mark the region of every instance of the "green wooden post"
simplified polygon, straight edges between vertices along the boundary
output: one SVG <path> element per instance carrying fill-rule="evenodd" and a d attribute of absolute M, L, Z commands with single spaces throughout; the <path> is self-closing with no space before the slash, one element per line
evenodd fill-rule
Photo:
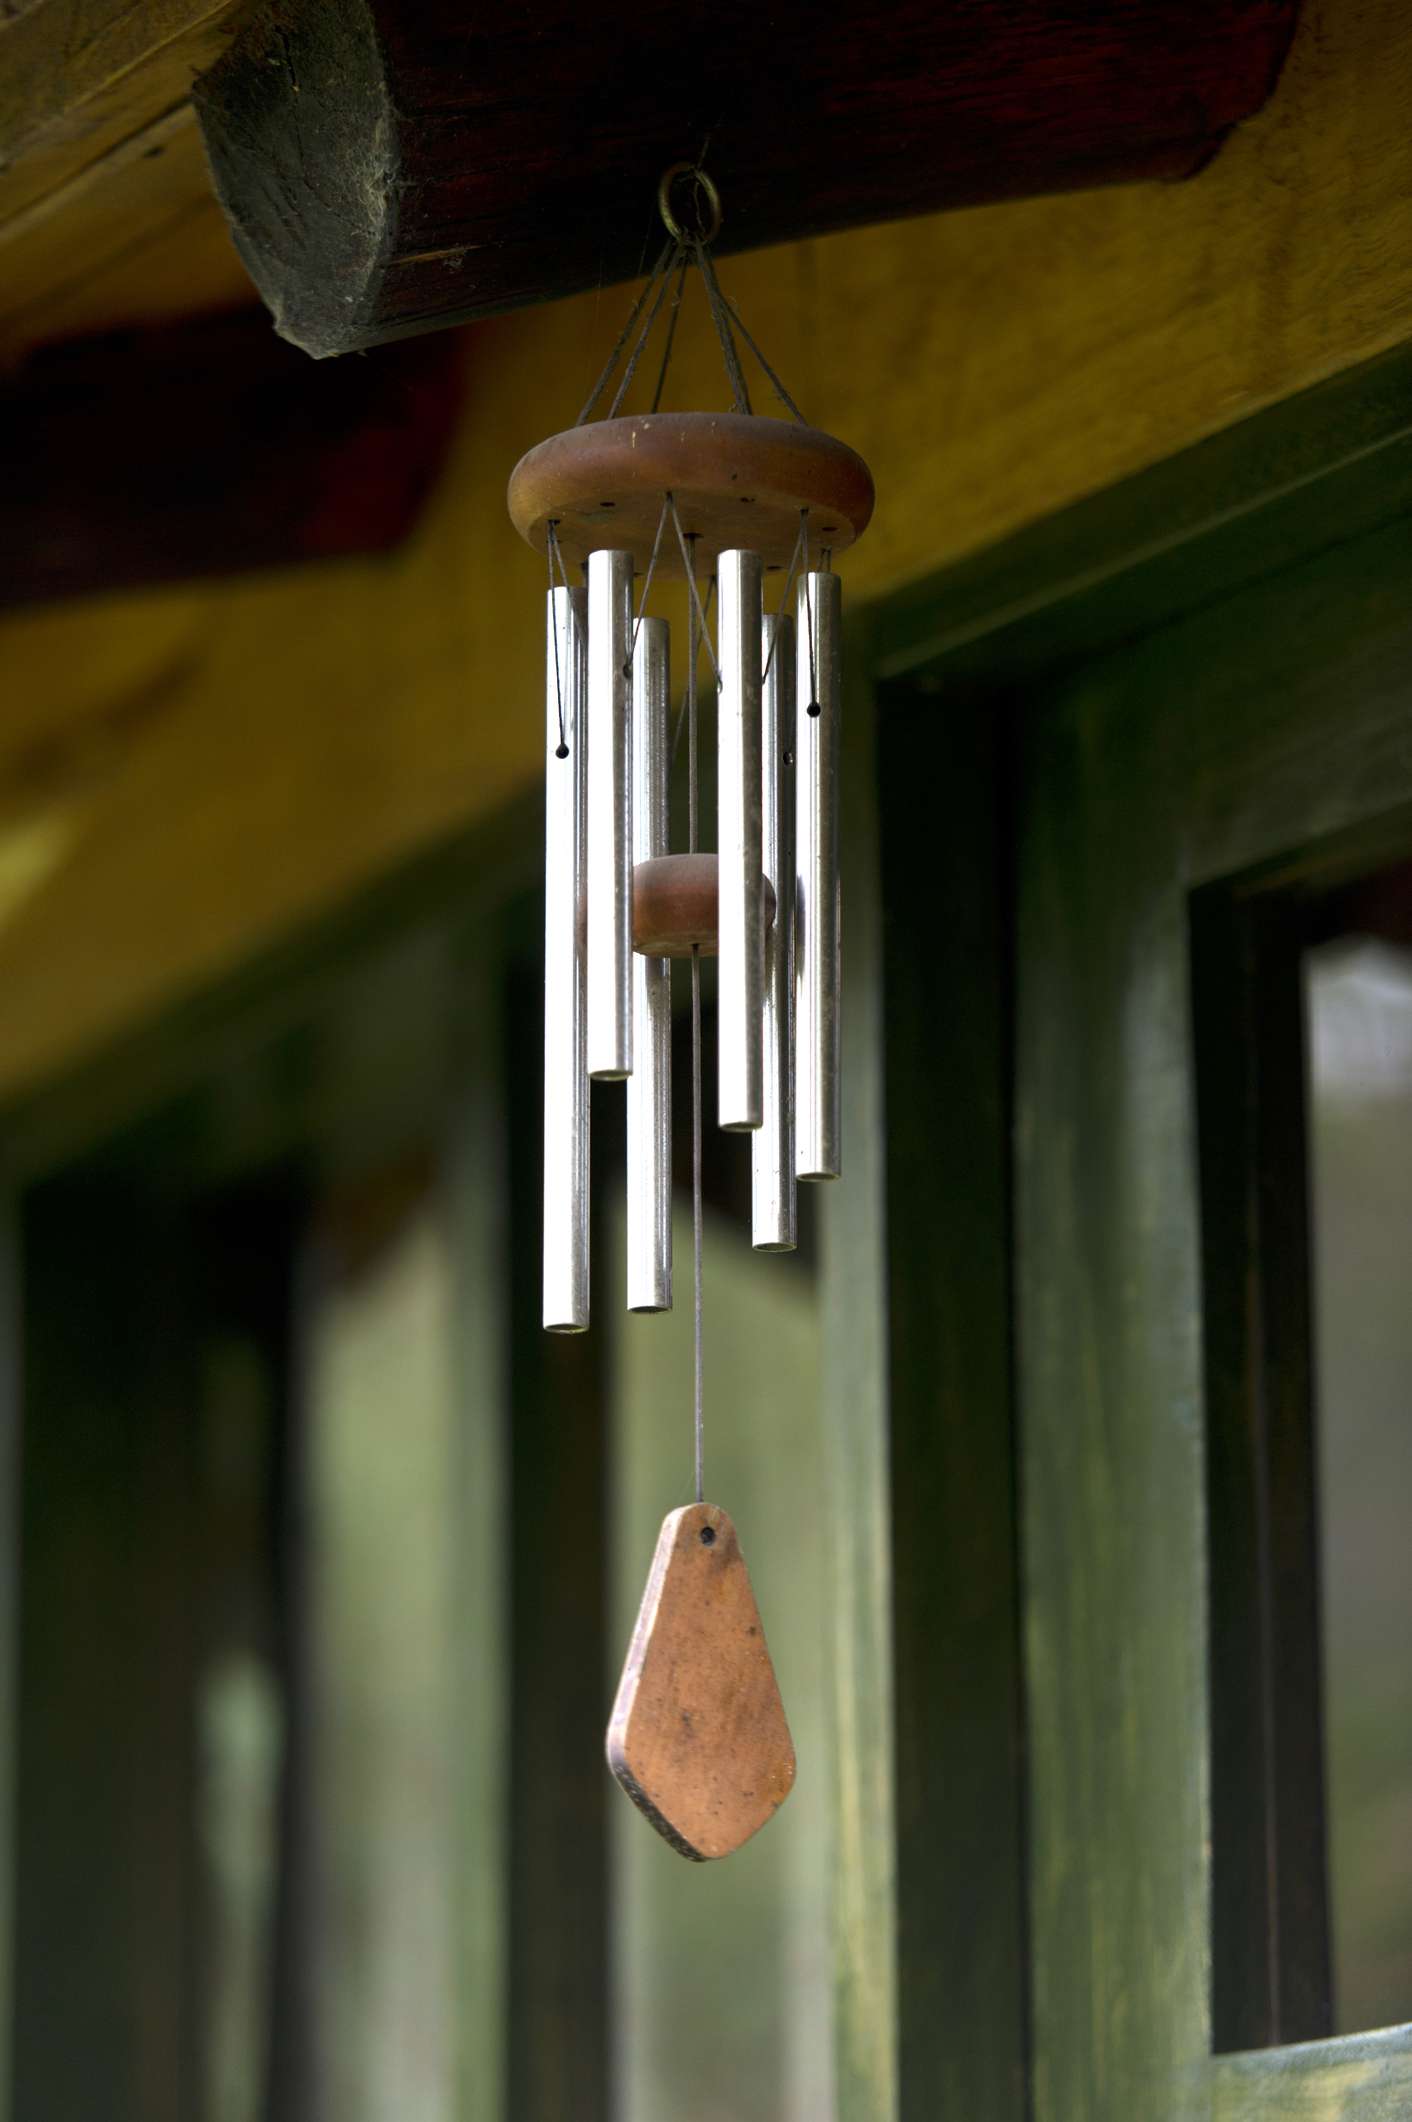
<path fill-rule="evenodd" d="M 841 819 L 846 913 L 843 1051 L 843 1181 L 821 1189 L 824 1413 L 832 1594 L 827 1633 L 834 1674 L 834 1710 L 837 2017 L 837 2122 L 893 2122 L 898 2113 L 896 2063 L 895 1857 L 887 1356 L 885 1148 L 883 1101 L 882 976 L 872 696 L 866 685 L 855 684 L 846 701 Z M 847 671 L 867 671 L 866 644 L 855 636 L 844 664 Z"/>
<path fill-rule="evenodd" d="M 1019 817 L 1018 1221 L 1026 1611 L 1032 1772 L 1031 1823 L 1036 2121 L 1292 2117 L 1382 2122 L 1412 2099 L 1412 2045 L 1405 2030 L 1213 2059 L 1209 2003 L 1210 1839 L 1203 1382 L 1188 894 L 1221 881 L 1248 892 L 1309 889 L 1412 848 L 1412 623 L 1407 602 L 1407 523 L 1402 522 L 1315 556 L 1099 660 L 1055 688 L 1028 716 Z"/>
<path fill-rule="evenodd" d="M 1412 469 L 1408 350 L 1401 349 L 1236 427 L 901 594 L 873 616 L 874 667 L 884 681 L 932 688 L 939 717 L 969 693 L 1015 721 L 1017 1339 L 1021 1409 L 1034 2100 L 1038 2122 L 1125 2117 L 1382 2122 L 1412 2101 L 1412 2046 L 1406 2029 L 1243 2055 L 1212 2056 L 1208 1991 L 1211 1907 L 1203 1392 L 1188 909 L 1195 888 L 1297 888 L 1335 861 L 1373 869 L 1412 848 L 1412 757 L 1406 744 L 1412 659 L 1406 584 Z M 890 1047 L 888 1127 L 901 1120 Z"/>
<path fill-rule="evenodd" d="M 884 699 L 879 744 L 885 1072 L 887 1343 L 896 1780 L 898 2077 L 901 2122 L 975 2116 L 987 2122 L 1027 2122 L 1027 2063 L 1023 1749 L 1012 1377 L 1010 1153 L 1007 717 L 960 688 L 893 687 Z"/>
<path fill-rule="evenodd" d="M 1185 934 L 1175 831 L 1162 799 L 1172 774 L 1166 733 L 1097 676 L 1074 686 L 1030 727 L 1018 819 L 1017 1221 L 1025 1607 L 1031 1778 L 1030 1828 L 1035 2122 L 1130 2122 L 1138 2116 L 1193 2122 L 1206 2113 L 1208 1831 L 1201 1390 L 1193 1147 L 1186 1075 Z"/>
<path fill-rule="evenodd" d="M 861 685 L 850 700 L 845 735 L 845 1177 L 823 1193 L 825 1412 L 834 1565 L 831 1634 L 835 1664 L 839 2117 L 925 2122 L 954 2115 L 1021 2122 L 1027 2105 L 1019 1651 L 1010 1355 L 1007 905 L 1002 862 L 1004 730 L 980 702 L 894 688 L 884 704 L 881 748 L 873 699 Z M 866 668 L 868 642 L 860 633 L 851 667 Z"/>

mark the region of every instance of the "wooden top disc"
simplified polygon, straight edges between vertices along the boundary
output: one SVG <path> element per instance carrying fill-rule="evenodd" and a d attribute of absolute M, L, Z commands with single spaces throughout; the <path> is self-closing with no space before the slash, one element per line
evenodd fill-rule
<path fill-rule="evenodd" d="M 802 509 L 807 509 L 811 553 L 843 550 L 865 531 L 875 503 L 872 477 L 861 456 L 834 438 L 804 425 L 755 415 L 689 412 L 644 414 L 590 422 L 545 440 L 523 456 L 510 478 L 507 504 L 516 527 L 529 543 L 543 552 L 552 520 L 566 561 L 582 562 L 593 549 L 631 550 L 639 572 L 649 563 L 665 493 L 673 493 L 683 533 L 696 540 L 697 559 L 707 573 L 721 551 L 744 548 L 759 553 L 768 567 L 787 567 L 794 553 Z M 657 572 L 680 575 L 684 571 L 676 535 L 669 521 L 658 549 Z"/>

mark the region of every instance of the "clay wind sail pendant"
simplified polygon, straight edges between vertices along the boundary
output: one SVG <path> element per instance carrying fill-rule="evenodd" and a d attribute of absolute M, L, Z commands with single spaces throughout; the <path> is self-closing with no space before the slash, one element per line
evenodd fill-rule
<path fill-rule="evenodd" d="M 670 1512 L 663 1524 L 608 1729 L 608 1765 L 628 1795 L 675 1850 L 696 1862 L 723 1857 L 740 1847 L 769 1820 L 792 1788 L 796 1764 L 789 1730 L 745 1563 L 731 1519 L 716 1506 L 697 1504 Z"/>

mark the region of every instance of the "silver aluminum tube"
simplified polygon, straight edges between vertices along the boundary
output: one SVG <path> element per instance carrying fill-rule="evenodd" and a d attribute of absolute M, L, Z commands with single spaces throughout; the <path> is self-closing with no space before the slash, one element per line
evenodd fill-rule
<path fill-rule="evenodd" d="M 718 718 L 718 865 L 719 869 L 718 950 L 718 1124 L 725 1130 L 757 1129 L 763 1119 L 763 1036 L 765 936 L 762 872 L 761 699 L 762 561 L 757 553 L 725 550 L 718 557 L 718 644 L 720 683 Z"/>
<path fill-rule="evenodd" d="M 588 1007 L 587 1064 L 590 1077 L 609 1080 L 630 1075 L 633 1066 L 631 996 L 631 653 L 633 560 L 630 551 L 592 551 L 588 563 Z"/>
<path fill-rule="evenodd" d="M 841 586 L 832 572 L 807 572 L 800 581 L 798 600 L 799 640 L 796 729 L 797 932 L 796 937 L 796 1173 L 801 1180 L 836 1179 L 840 1170 L 840 909 L 838 790 L 841 696 Z"/>
<path fill-rule="evenodd" d="M 554 588 L 547 593 L 544 1036 L 543 1325 L 552 1332 L 582 1331 L 589 1325 L 589 1091 L 586 1064 L 586 968 L 585 945 L 586 851 L 586 762 L 585 731 L 587 595 L 582 589 Z"/>
<path fill-rule="evenodd" d="M 795 707 L 795 638 L 792 618 L 765 616 L 761 638 L 763 679 L 762 718 L 763 871 L 777 898 L 775 919 L 767 934 L 763 1020 L 763 1120 L 752 1140 L 752 1241 L 756 1250 L 791 1251 L 797 1244 L 794 1093 Z"/>
<path fill-rule="evenodd" d="M 627 1085 L 627 1308 L 632 1311 L 666 1311 L 672 1306 L 671 963 L 666 957 L 649 957 L 635 952 L 632 959 L 633 1073 Z M 645 616 L 639 624 L 633 663 L 632 738 L 633 864 L 668 854 L 669 690 L 669 625 L 665 619 Z"/>

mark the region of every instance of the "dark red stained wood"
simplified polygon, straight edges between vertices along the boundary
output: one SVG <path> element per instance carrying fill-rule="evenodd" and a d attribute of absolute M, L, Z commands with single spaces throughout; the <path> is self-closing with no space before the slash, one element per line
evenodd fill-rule
<path fill-rule="evenodd" d="M 782 0 L 768 11 L 740 0 L 700 0 L 616 12 L 561 0 L 487 10 L 428 0 L 274 0 L 194 88 L 215 181 L 242 253 L 284 336 L 319 357 L 634 275 L 657 247 L 654 189 L 666 166 L 703 152 L 725 200 L 724 251 L 948 207 L 1195 171 L 1270 94 L 1293 29 L 1298 0 L 911 0 L 867 8 L 834 0 Z"/>
<path fill-rule="evenodd" d="M 0 608 L 133 586 L 386 551 L 411 531 L 444 459 L 461 399 L 461 350 L 453 338 L 389 349 L 323 377 L 271 333 L 265 312 L 255 308 L 196 322 L 78 342 L 42 351 L 0 388 Z"/>

